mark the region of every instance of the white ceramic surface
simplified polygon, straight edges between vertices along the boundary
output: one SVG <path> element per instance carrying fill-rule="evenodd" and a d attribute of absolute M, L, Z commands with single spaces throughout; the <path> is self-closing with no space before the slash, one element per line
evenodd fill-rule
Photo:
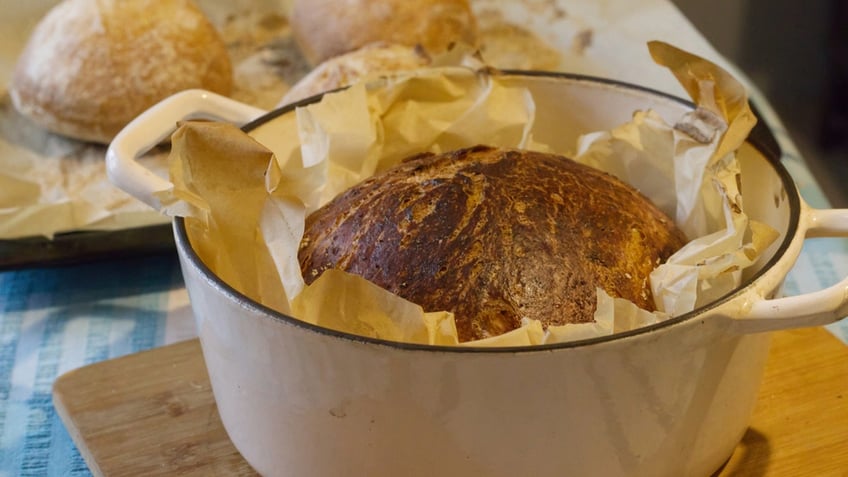
<path fill-rule="evenodd" d="M 814 211 L 804 204 L 783 167 L 748 144 L 740 153 L 747 214 L 780 230 L 781 236 L 747 278 L 745 287 L 710 306 L 662 324 L 617 336 L 541 348 L 501 349 L 461 349 L 404 345 L 357 337 L 307 325 L 251 302 L 218 280 L 196 259 L 179 220 L 175 224 L 179 254 L 217 404 L 227 432 L 243 456 L 262 474 L 309 476 L 551 476 L 555 475 L 650 476 L 710 475 L 727 459 L 744 432 L 753 407 L 766 358 L 770 330 L 825 324 L 845 315 L 847 281 L 810 295 L 773 299 L 797 257 L 806 236 L 847 235 L 848 211 Z M 529 88 L 536 98 L 539 119 L 558 126 L 538 140 L 552 144 L 572 144 L 577 134 L 611 127 L 627 120 L 635 109 L 652 108 L 672 119 L 689 107 L 676 100 L 641 89 L 583 78 L 515 75 L 512 80 Z M 252 129 L 255 138 L 271 140 L 281 121 L 290 121 L 292 114 L 287 112 Z M 116 140 L 109 169 L 124 169 L 135 154 Z M 146 193 L 131 173 L 117 173 L 117 185 L 143 198 Z M 123 138 L 144 137 L 150 142 L 149 130 L 138 124 L 125 130 Z M 156 109 L 147 118 L 156 128 Z"/>

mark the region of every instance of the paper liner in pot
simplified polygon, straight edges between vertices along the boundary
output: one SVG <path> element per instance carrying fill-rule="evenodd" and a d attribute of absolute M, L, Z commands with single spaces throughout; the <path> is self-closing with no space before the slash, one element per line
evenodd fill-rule
<path fill-rule="evenodd" d="M 451 312 L 429 312 L 359 277 L 340 271 L 326 272 L 308 287 L 304 282 L 297 257 L 306 215 L 353 185 L 411 155 L 427 151 L 436 153 L 476 144 L 556 152 L 607 171 L 632 184 L 675 220 L 691 241 L 651 274 L 651 286 L 659 312 L 649 312 L 599 290 L 595 322 L 544 328 L 539 321 L 525 319 L 522 327 L 499 336 L 460 344 L 475 346 L 525 346 L 602 336 L 651 324 L 692 310 L 733 290 L 741 281 L 741 275 L 777 236 L 775 231 L 746 217 L 737 181 L 739 170 L 734 154 L 754 125 L 743 87 L 719 67 L 661 42 L 649 44 L 654 57 L 679 77 L 699 107 L 670 124 L 653 111 L 635 111 L 632 120 L 613 129 L 584 135 L 571 151 L 556 150 L 535 140 L 538 129 L 551 126 L 535 122 L 536 104 L 530 91 L 484 68 L 450 67 L 430 68 L 359 84 L 273 120 L 275 135 L 263 134 L 263 145 L 231 125 L 204 123 L 184 123 L 173 137 L 171 173 L 174 189 L 159 193 L 166 213 L 185 216 L 193 246 L 206 264 L 227 283 L 255 301 L 314 324 L 346 332 L 389 340 L 427 344 L 459 344 Z"/>

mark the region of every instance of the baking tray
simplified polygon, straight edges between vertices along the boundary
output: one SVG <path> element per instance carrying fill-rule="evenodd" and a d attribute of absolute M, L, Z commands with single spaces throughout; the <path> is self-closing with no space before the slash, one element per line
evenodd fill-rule
<path fill-rule="evenodd" d="M 0 271 L 6 271 L 26 268 L 70 265 L 89 262 L 168 253 L 176 254 L 171 224 L 157 225 L 111 231 L 83 231 L 58 234 L 52 239 L 44 237 L 32 237 L 10 240 L 0 240 Z"/>
<path fill-rule="evenodd" d="M 488 59 L 493 60 L 491 49 L 521 50 L 521 56 L 507 50 L 491 62 L 501 67 L 515 69 L 554 69 L 624 80 L 639 77 L 646 86 L 681 95 L 679 85 L 663 70 L 652 65 L 640 35 L 661 36 L 670 32 L 631 32 L 635 37 L 623 39 L 614 27 L 616 21 L 627 21 L 628 14 L 619 12 L 621 18 L 612 17 L 596 18 L 590 1 L 556 1 L 543 4 L 527 0 L 474 0 L 472 4 L 478 17 L 483 42 L 490 47 Z M 292 40 L 288 23 L 283 13 L 283 1 L 252 0 L 236 5 L 218 0 L 203 0 L 198 2 L 222 32 L 239 73 L 241 85 L 234 98 L 267 110 L 272 109 L 285 90 L 307 72 L 308 68 Z M 0 270 L 69 264 L 121 257 L 174 252 L 170 224 L 163 224 L 108 231 L 78 231 L 56 234 L 53 238 L 31 237 L 0 240 Z M 17 2 L 10 4 L 0 24 L 8 34 L 0 46 L 2 73 L 7 78 L 14 58 L 34 24 L 55 0 L 36 0 L 30 9 L 19 7 Z M 672 31 L 681 46 L 710 57 L 709 45 L 684 21 L 682 15 L 671 5 L 656 15 L 674 16 L 662 28 Z M 769 128 L 761 121 L 752 133 L 763 144 L 777 152 L 779 148 Z M 559 55 L 559 66 L 552 66 L 552 53 Z M 612 49 L 621 57 L 610 58 Z M 610 31 L 605 33 L 600 26 L 605 24 Z"/>
<path fill-rule="evenodd" d="M 0 158 L 12 164 L 11 174 L 22 174 L 15 169 L 16 161 L 29 161 L 32 166 L 22 169 L 25 179 L 41 184 L 42 190 L 40 199 L 5 197 L 0 207 L 7 214 L 22 206 L 26 212 L 32 204 L 37 207 L 45 202 L 53 203 L 47 194 L 53 194 L 53 184 L 75 183 L 93 184 L 93 188 L 80 191 L 78 196 L 64 192 L 57 196 L 82 197 L 97 208 L 111 209 L 121 225 L 116 226 L 111 218 L 95 217 L 107 227 L 90 226 L 53 228 L 60 219 L 44 221 L 44 225 L 25 222 L 24 228 L 33 233 L 16 235 L 12 228 L 0 237 L 0 271 L 72 264 L 134 256 L 176 252 L 170 224 L 166 218 L 115 188 L 102 187 L 107 180 L 105 169 L 105 146 L 76 141 L 48 133 L 15 112 L 7 90 L 16 60 L 35 25 L 58 0 L 34 0 L 25 4 L 1 0 L 3 14 L 0 19 L 0 92 Z M 237 4 L 216 0 L 198 0 L 198 3 L 219 31 L 226 44 L 235 70 L 233 98 L 262 109 L 272 109 L 288 86 L 309 70 L 291 38 L 290 27 L 284 15 L 284 4 L 276 0 L 246 0 Z M 152 159 L 162 175 L 168 148 L 162 147 L 153 154 L 163 157 Z M 8 224 L 29 220 L 27 213 L 13 213 Z M 45 186 L 42 178 L 58 170 L 64 171 L 55 175 L 61 178 Z"/>

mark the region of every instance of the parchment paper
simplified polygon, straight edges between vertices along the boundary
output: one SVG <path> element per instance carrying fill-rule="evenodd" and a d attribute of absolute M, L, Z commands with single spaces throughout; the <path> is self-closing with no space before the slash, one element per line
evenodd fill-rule
<path fill-rule="evenodd" d="M 204 123 L 185 123 L 173 138 L 172 171 L 173 189 L 159 193 L 168 214 L 187 215 L 191 238 L 202 259 L 226 281 L 255 300 L 309 322 L 343 331 L 391 340 L 430 344 L 458 344 L 452 314 L 434 309 L 431 313 L 358 277 L 339 271 L 325 273 L 309 287 L 304 284 L 296 258 L 306 215 L 348 187 L 416 152 L 439 152 L 477 143 L 542 150 L 550 148 L 533 140 L 535 104 L 531 93 L 523 88 L 512 86 L 485 68 L 443 66 L 358 84 L 343 92 L 326 95 L 321 102 L 300 109 L 279 123 L 280 136 L 267 148 L 232 126 Z M 523 327 L 508 333 L 462 345 L 485 346 L 517 346 L 549 343 L 604 335 L 650 324 L 693 309 L 737 286 L 742 273 L 776 236 L 776 232 L 747 218 L 736 182 L 739 169 L 733 153 L 743 142 L 754 123 L 742 86 L 713 64 L 663 43 L 654 42 L 648 46 L 657 62 L 668 67 L 692 95 L 699 107 L 670 125 L 652 111 L 636 111 L 631 121 L 614 129 L 585 135 L 575 147 L 577 160 L 611 172 L 639 188 L 679 223 L 691 241 L 652 274 L 651 284 L 659 312 L 651 313 L 599 290 L 595 323 L 543 328 L 540 322 L 525 319 Z"/>

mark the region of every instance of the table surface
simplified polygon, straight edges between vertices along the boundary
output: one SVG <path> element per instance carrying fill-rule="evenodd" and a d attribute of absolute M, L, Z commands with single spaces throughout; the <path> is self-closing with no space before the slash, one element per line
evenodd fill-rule
<path fill-rule="evenodd" d="M 58 375 L 85 365 L 195 337 L 192 317 L 177 260 L 173 252 L 159 255 L 93 262 L 73 266 L 0 272 L 0 475 L 89 475 L 88 469 L 57 414 L 51 400 L 51 388 Z M 640 78 L 642 83 L 671 93 L 668 79 L 649 79 L 629 63 L 609 61 L 617 48 L 630 51 L 634 41 L 656 38 L 666 40 L 724 64 L 723 60 L 669 1 L 659 0 L 593 2 L 584 0 L 569 3 L 570 12 L 580 12 L 587 24 L 597 27 L 608 25 L 607 34 L 596 33 L 595 47 L 590 53 L 597 56 L 598 62 L 578 65 L 570 71 L 603 75 L 622 80 Z M 841 239 L 808 240 L 797 263 L 785 281 L 785 294 L 807 293 L 832 285 L 848 275 L 848 243 Z M 793 176 L 805 200 L 814 207 L 828 208 L 827 201 L 765 98 L 752 89 L 752 99 L 775 134 L 784 152 L 783 162 Z M 844 341 L 848 341 L 848 320 L 828 328 Z"/>

